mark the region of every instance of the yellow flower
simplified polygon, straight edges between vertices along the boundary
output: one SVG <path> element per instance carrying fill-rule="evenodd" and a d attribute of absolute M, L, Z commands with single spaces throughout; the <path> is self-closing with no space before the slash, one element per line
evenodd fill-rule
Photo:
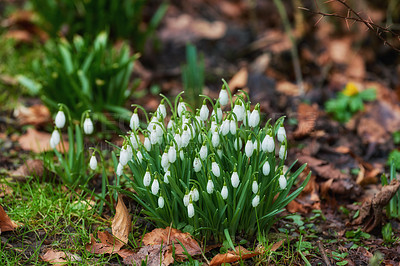
<path fill-rule="evenodd" d="M 345 89 L 341 92 L 345 95 L 350 97 L 358 94 L 359 92 L 359 90 L 356 84 L 352 82 L 348 82 L 345 88 Z"/>

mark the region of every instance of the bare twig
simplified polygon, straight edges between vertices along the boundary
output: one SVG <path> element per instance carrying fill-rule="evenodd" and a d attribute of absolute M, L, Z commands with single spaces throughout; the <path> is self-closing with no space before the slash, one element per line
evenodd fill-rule
<path fill-rule="evenodd" d="M 330 260 L 328 258 L 322 243 L 323 242 L 319 241 L 317 243 L 323 259 L 326 265 L 327 266 L 331 266 Z"/>

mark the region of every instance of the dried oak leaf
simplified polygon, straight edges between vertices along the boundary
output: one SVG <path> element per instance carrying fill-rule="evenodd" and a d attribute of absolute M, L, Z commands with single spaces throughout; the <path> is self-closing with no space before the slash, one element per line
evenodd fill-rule
<path fill-rule="evenodd" d="M 218 254 L 211 260 L 210 265 L 211 266 L 222 265 L 220 264 L 226 263 L 230 263 L 235 262 L 240 260 L 244 260 L 258 255 L 261 253 L 254 251 L 256 252 L 251 252 L 240 246 L 239 246 L 235 248 L 235 251 L 228 251 L 227 253 L 223 254 Z"/>
<path fill-rule="evenodd" d="M 35 152 L 36 153 L 38 153 L 52 150 L 50 146 L 50 141 L 51 135 L 50 133 L 40 132 L 35 129 L 31 128 L 27 128 L 27 133 L 21 136 L 18 140 L 19 143 L 22 149 Z M 69 147 L 69 143 L 64 139 L 64 143 L 65 151 L 67 152 Z M 58 151 L 63 152 L 64 150 L 62 146 L 61 141 L 60 144 L 56 147 Z"/>
<path fill-rule="evenodd" d="M 118 253 L 118 252 L 124 244 L 124 243 L 120 241 L 114 237 L 109 233 L 106 231 L 101 231 L 97 233 L 100 240 L 100 243 L 98 243 L 92 234 L 90 235 L 91 239 L 91 242 L 85 245 L 86 250 L 92 253 L 97 254 L 105 254 L 103 253 L 111 254 Z"/>
<path fill-rule="evenodd" d="M 160 228 L 153 229 L 155 230 L 146 234 L 142 240 L 145 245 L 159 245 L 161 244 L 166 245 L 170 245 L 174 244 L 175 248 L 175 254 L 178 256 L 184 256 L 184 250 L 180 243 L 185 247 L 189 255 L 193 256 L 201 254 L 201 249 L 198 243 L 192 237 L 189 233 L 184 233 L 174 228 L 168 227 L 164 229 Z"/>
<path fill-rule="evenodd" d="M 157 265 L 168 266 L 174 262 L 172 255 L 172 246 L 168 245 L 147 245 L 142 247 L 135 253 L 123 259 L 123 263 L 127 265 L 141 265 L 142 261 L 146 261 L 146 265 Z"/>
<path fill-rule="evenodd" d="M 42 177 L 44 172 L 44 169 L 43 160 L 35 159 L 31 159 L 24 162 L 26 163 L 22 165 L 17 169 L 9 173 L 11 177 L 15 178 L 13 179 L 23 180 L 28 176 L 33 176 Z"/>
<path fill-rule="evenodd" d="M 382 217 L 383 208 L 388 204 L 391 199 L 397 192 L 400 186 L 400 182 L 397 180 L 392 180 L 390 184 L 382 187 L 381 191 L 375 194 L 373 198 L 364 202 L 360 210 L 359 217 L 355 220 L 353 222 L 354 225 L 359 225 L 364 223 L 364 232 L 371 232 L 375 227 L 380 225 Z"/>
<path fill-rule="evenodd" d="M 122 242 L 126 244 L 128 243 L 128 238 L 131 227 L 131 221 L 132 219 L 127 208 L 124 203 L 122 197 L 122 195 L 118 195 L 118 202 L 116 208 L 116 213 L 113 219 L 112 224 L 112 234 Z"/>
<path fill-rule="evenodd" d="M 338 179 L 349 178 L 347 174 L 342 173 L 339 169 L 335 168 L 334 165 L 326 161 L 307 155 L 303 154 L 299 154 L 297 157 L 300 164 L 302 164 L 307 163 L 309 168 L 311 169 L 313 173 L 325 179 Z"/>
<path fill-rule="evenodd" d="M 0 204 L 0 235 L 2 232 L 11 231 L 12 231 L 18 227 L 18 225 L 12 221 L 4 210 L 2 206 Z"/>
<path fill-rule="evenodd" d="M 298 126 L 296 130 L 293 134 L 294 138 L 298 139 L 303 138 L 307 136 L 311 133 L 315 126 L 316 120 L 317 120 L 319 111 L 318 112 L 318 107 L 316 104 L 312 105 L 305 104 L 301 103 L 303 104 L 299 104 L 297 114 L 298 122 Z"/>
<path fill-rule="evenodd" d="M 60 251 L 56 251 L 52 249 L 48 249 L 43 255 L 39 255 L 42 260 L 51 264 L 61 264 L 74 262 L 78 262 L 82 261 L 81 257 L 75 254 L 72 254 L 68 252 Z"/>
<path fill-rule="evenodd" d="M 46 106 L 39 104 L 38 104 L 28 107 L 23 106 L 19 106 L 14 112 L 15 117 L 17 118 L 20 125 L 32 125 L 37 126 L 46 124 L 50 122 L 51 122 L 51 115 L 49 110 Z"/>

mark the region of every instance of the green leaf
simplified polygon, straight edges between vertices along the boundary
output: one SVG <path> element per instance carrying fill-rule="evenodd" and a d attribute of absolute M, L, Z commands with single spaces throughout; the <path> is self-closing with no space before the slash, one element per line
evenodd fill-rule
<path fill-rule="evenodd" d="M 42 85 L 39 83 L 31 79 L 24 75 L 17 75 L 17 81 L 23 86 L 28 89 L 30 95 L 34 96 L 38 94 L 42 88 Z"/>

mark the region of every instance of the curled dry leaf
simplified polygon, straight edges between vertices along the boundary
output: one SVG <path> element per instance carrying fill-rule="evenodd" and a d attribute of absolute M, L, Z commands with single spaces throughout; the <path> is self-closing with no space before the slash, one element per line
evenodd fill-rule
<path fill-rule="evenodd" d="M 51 115 L 49 110 L 46 106 L 37 104 L 29 107 L 21 106 L 18 107 L 14 112 L 15 117 L 17 118 L 20 125 L 31 125 L 38 126 L 46 124 L 50 122 L 51 122 Z"/>
<path fill-rule="evenodd" d="M 9 173 L 12 178 L 19 180 L 24 180 L 27 176 L 31 176 L 42 177 L 44 172 L 44 169 L 43 160 L 35 159 L 31 159 L 29 160 L 28 160 L 22 165 L 17 169 Z"/>
<path fill-rule="evenodd" d="M 81 257 L 75 254 L 72 254 L 68 252 L 60 251 L 56 251 L 52 249 L 48 249 L 43 255 L 39 255 L 42 260 L 51 264 L 61 264 L 73 262 L 78 262 L 82 261 Z"/>
<path fill-rule="evenodd" d="M 135 253 L 123 259 L 124 264 L 129 265 L 141 265 L 142 261 L 146 261 L 146 265 L 157 265 L 168 266 L 174 262 L 172 255 L 172 247 L 169 245 L 148 245 L 142 247 Z"/>
<path fill-rule="evenodd" d="M 18 227 L 18 225 L 12 221 L 4 210 L 2 206 L 0 204 L 0 235 L 2 232 L 11 231 L 12 231 Z"/>
<path fill-rule="evenodd" d="M 52 150 L 50 146 L 50 142 L 51 134 L 49 133 L 40 132 L 35 129 L 31 128 L 27 128 L 27 133 L 21 136 L 18 140 L 19 143 L 22 149 L 35 152 L 36 153 L 38 153 Z M 64 143 L 65 151 L 67 152 L 69 147 L 69 143 L 64 139 Z M 60 144 L 56 147 L 58 151 L 63 152 L 64 150 L 62 146 L 61 141 Z"/>
<path fill-rule="evenodd" d="M 228 251 L 227 253 L 223 254 L 217 254 L 212 260 L 211 259 L 210 266 L 212 266 L 220 265 L 224 263 L 228 263 L 237 262 L 235 261 L 243 260 L 259 255 L 260 253 L 256 251 L 253 252 L 249 251 L 244 248 L 240 246 L 239 246 L 235 248 L 235 251 Z"/>
<path fill-rule="evenodd" d="M 128 243 L 128 238 L 131 227 L 131 217 L 123 201 L 122 196 L 123 195 L 118 195 L 118 202 L 116 208 L 116 213 L 112 222 L 112 234 L 122 242 L 126 244 Z"/>
<path fill-rule="evenodd" d="M 98 236 L 100 240 L 100 243 L 98 243 L 92 234 L 90 235 L 91 239 L 91 242 L 85 245 L 86 250 L 92 253 L 97 254 L 105 254 L 103 253 L 111 254 L 118 253 L 123 245 L 125 244 L 114 237 L 109 233 L 106 231 L 102 232 L 98 232 Z"/>
<path fill-rule="evenodd" d="M 293 134 L 294 138 L 299 139 L 307 136 L 311 133 L 315 126 L 316 121 L 318 117 L 318 106 L 315 104 L 311 106 L 307 104 L 301 103 L 298 107 L 297 117 L 298 119 L 298 127 L 294 133 Z"/>

